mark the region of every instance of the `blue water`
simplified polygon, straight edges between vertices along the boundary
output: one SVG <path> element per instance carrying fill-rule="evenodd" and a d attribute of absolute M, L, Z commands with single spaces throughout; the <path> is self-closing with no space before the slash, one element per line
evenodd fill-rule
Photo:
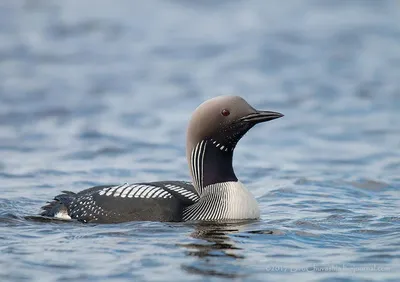
<path fill-rule="evenodd" d="M 268 1 L 264 0 L 186 1 L 182 0 L 104 1 L 8 0 L 0 3 L 0 281 L 214 281 L 235 279 L 239 281 L 400 281 L 400 3 L 394 0 L 364 1 Z M 203 225 L 139 222 L 109 225 L 41 222 L 24 219 L 38 213 L 41 206 L 62 190 L 78 191 L 99 184 L 165 180 L 190 180 L 185 158 L 185 130 L 190 114 L 203 100 L 222 94 L 239 94 L 255 107 L 285 113 L 284 118 L 257 126 L 242 139 L 235 153 L 234 162 L 236 173 L 258 199 L 262 214 L 260 221 L 227 225 Z"/>

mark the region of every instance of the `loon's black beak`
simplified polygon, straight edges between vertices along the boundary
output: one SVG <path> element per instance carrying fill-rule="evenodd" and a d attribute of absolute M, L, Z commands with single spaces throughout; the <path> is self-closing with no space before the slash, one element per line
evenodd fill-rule
<path fill-rule="evenodd" d="M 245 122 L 249 122 L 255 124 L 272 120 L 279 118 L 284 116 L 284 115 L 278 112 L 268 111 L 257 111 L 253 113 L 252 113 L 241 118 L 240 120 Z"/>

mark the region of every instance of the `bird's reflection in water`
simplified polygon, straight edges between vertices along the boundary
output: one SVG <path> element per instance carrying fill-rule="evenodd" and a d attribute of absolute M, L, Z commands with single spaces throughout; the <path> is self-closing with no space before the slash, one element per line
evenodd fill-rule
<path fill-rule="evenodd" d="M 237 261 L 246 258 L 241 251 L 242 249 L 236 246 L 235 242 L 231 239 L 230 235 L 244 230 L 247 225 L 252 222 L 247 221 L 245 222 L 241 222 L 217 223 L 216 222 L 204 223 L 199 223 L 193 224 L 195 230 L 190 235 L 192 238 L 201 239 L 197 242 L 185 244 L 180 244 L 180 246 L 185 248 L 187 256 L 198 258 L 195 263 L 182 265 L 182 267 L 187 273 L 194 274 L 205 276 L 233 278 L 242 277 L 247 276 L 240 271 L 240 267 Z M 223 269 L 220 267 L 223 265 Z"/>

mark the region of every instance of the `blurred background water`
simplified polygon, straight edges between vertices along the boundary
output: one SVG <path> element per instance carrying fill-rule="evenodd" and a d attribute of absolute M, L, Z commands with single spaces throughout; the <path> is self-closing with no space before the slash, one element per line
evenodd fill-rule
<path fill-rule="evenodd" d="M 138 281 L 142 280 L 213 281 L 228 279 L 259 281 L 293 280 L 302 281 L 400 281 L 400 264 L 400 2 L 395 0 L 355 1 L 333 0 L 282 1 L 252 0 L 188 1 L 180 0 L 108 1 L 4 0 L 0 5 L 0 281 Z M 109 225 L 60 224 L 29 221 L 24 216 L 37 214 L 41 205 L 62 190 L 77 191 L 98 184 L 164 180 L 190 180 L 185 158 L 185 129 L 191 113 L 203 100 L 222 94 L 239 94 L 256 107 L 285 113 L 284 119 L 257 126 L 239 143 L 234 159 L 237 175 L 259 200 L 262 216 L 261 221 L 223 226 L 138 222 Z"/>

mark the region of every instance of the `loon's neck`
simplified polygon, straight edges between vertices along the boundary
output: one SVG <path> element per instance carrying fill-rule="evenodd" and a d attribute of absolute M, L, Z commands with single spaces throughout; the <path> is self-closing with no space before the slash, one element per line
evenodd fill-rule
<path fill-rule="evenodd" d="M 260 214 L 258 204 L 254 197 L 237 178 L 233 170 L 232 161 L 234 147 L 227 147 L 217 141 L 212 139 L 208 139 L 200 142 L 192 149 L 189 160 L 194 185 L 200 196 L 199 201 L 185 209 L 183 217 L 184 220 L 227 220 L 258 219 Z"/>
<path fill-rule="evenodd" d="M 198 202 L 190 206 L 185 209 L 183 219 L 187 221 L 190 220 L 214 221 L 223 220 L 233 220 L 258 219 L 260 215 L 258 204 L 254 197 L 240 181 L 230 181 L 228 182 L 215 183 L 205 187 Z"/>
<path fill-rule="evenodd" d="M 202 195 L 206 187 L 207 187 L 221 183 L 230 182 L 239 182 L 234 172 L 232 164 L 233 154 L 234 147 L 228 147 L 213 139 L 206 139 L 198 143 L 192 150 L 189 162 L 194 185 L 200 196 Z"/>

